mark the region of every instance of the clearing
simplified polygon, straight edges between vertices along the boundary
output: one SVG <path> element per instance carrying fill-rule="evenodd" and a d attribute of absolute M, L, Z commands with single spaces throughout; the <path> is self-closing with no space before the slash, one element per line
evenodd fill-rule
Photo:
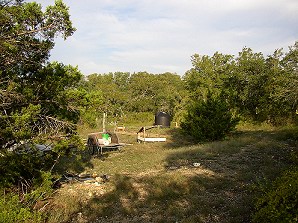
<path fill-rule="evenodd" d="M 291 130 L 253 127 L 253 129 L 243 128 L 234 133 L 230 138 L 224 141 L 200 144 L 180 134 L 177 129 L 163 129 L 161 134 L 167 138 L 167 142 L 149 143 L 136 143 L 136 134 L 118 133 L 119 141 L 131 144 L 126 146 L 120 151 L 107 152 L 100 156 L 93 156 L 83 153 L 81 161 L 67 160 L 62 160 L 57 168 L 62 168 L 68 172 L 89 174 L 95 176 L 108 175 L 108 181 L 97 180 L 84 182 L 74 181 L 61 186 L 46 209 L 52 213 L 49 222 L 202 222 L 206 223 L 225 222 L 229 223 L 250 222 L 254 206 L 254 200 L 260 192 L 259 186 L 276 178 L 283 170 L 291 165 L 291 153 L 297 150 L 297 135 Z"/>

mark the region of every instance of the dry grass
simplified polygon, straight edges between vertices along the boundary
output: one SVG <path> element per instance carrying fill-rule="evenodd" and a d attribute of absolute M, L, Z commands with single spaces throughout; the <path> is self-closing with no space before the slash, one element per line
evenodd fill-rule
<path fill-rule="evenodd" d="M 297 138 L 292 130 L 276 130 L 265 128 L 259 128 L 255 131 L 242 129 L 225 141 L 202 144 L 195 144 L 175 130 L 162 130 L 162 134 L 167 135 L 167 143 L 153 143 L 139 144 L 135 142 L 136 138 L 135 134 L 123 134 L 119 136 L 121 141 L 132 144 L 126 147 L 120 152 L 110 152 L 98 157 L 90 157 L 86 159 L 89 165 L 84 164 L 84 172 L 110 175 L 110 181 L 99 185 L 77 183 L 64 185 L 57 193 L 51 204 L 51 217 L 48 222 L 61 222 L 65 221 L 78 222 L 210 222 L 251 222 L 251 214 L 253 210 L 254 195 L 258 193 L 256 186 L 264 183 L 268 180 L 272 180 L 291 164 L 290 157 L 291 152 L 297 149 Z"/>

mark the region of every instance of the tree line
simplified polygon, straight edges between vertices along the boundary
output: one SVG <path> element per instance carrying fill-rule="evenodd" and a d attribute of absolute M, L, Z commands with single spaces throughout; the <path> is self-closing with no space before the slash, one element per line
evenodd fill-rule
<path fill-rule="evenodd" d="M 152 115 L 158 111 L 163 111 L 173 115 L 175 114 L 176 105 L 180 104 L 186 93 L 182 79 L 179 75 L 171 73 L 155 74 L 151 74 L 147 72 L 140 72 L 131 74 L 126 72 L 114 72 L 116 73 L 100 74 L 92 74 L 86 77 L 81 83 L 82 90 L 88 97 L 88 101 L 87 106 L 81 108 L 82 113 L 81 120 L 90 124 L 91 125 L 95 123 L 95 119 L 101 117 L 103 112 L 106 112 L 108 115 L 116 120 L 122 120 L 123 116 L 128 116 L 132 113 L 148 113 Z"/>
<path fill-rule="evenodd" d="M 180 122 L 187 109 L 189 104 L 201 99 L 206 100 L 208 94 L 214 97 L 219 97 L 228 103 L 228 108 L 236 115 L 240 116 L 242 120 L 261 122 L 268 122 L 275 125 L 279 125 L 286 122 L 294 124 L 297 120 L 298 78 L 297 70 L 298 54 L 298 41 L 293 46 L 289 46 L 289 50 L 285 52 L 281 49 L 275 50 L 273 54 L 265 57 L 261 52 L 257 53 L 246 47 L 239 52 L 237 56 L 224 54 L 216 52 L 212 56 L 196 54 L 192 56 L 192 67 L 182 77 L 174 73 L 153 74 L 142 72 L 135 73 L 119 72 L 104 74 L 92 74 L 86 77 L 81 83 L 82 90 L 89 95 L 90 104 L 83 109 L 83 119 L 90 124 L 94 121 L 90 114 L 97 114 L 104 111 L 115 117 L 119 117 L 132 112 L 149 112 L 153 114 L 158 111 L 168 112 L 174 120 Z"/>

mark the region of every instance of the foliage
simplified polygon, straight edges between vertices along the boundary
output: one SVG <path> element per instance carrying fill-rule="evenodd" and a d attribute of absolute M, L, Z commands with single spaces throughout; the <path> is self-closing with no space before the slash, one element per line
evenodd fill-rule
<path fill-rule="evenodd" d="M 87 77 L 87 80 L 81 82 L 81 86 L 88 94 L 89 105 L 81 109 L 82 114 L 81 119 L 82 123 L 87 123 L 92 127 L 98 127 L 97 124 L 102 117 L 102 113 L 105 111 L 110 119 L 117 121 L 123 122 L 130 113 L 151 113 L 152 115 L 156 112 L 161 110 L 166 112 L 173 116 L 176 111 L 176 106 L 179 105 L 185 94 L 183 83 L 179 75 L 170 73 L 156 74 L 152 74 L 145 72 L 140 72 L 131 74 L 126 72 L 114 72 L 116 73 L 100 74 L 92 74 Z"/>
<path fill-rule="evenodd" d="M 1 103 L 0 110 L 0 123 L 1 127 L 0 142 L 0 149 L 9 148 L 23 140 L 33 139 L 49 135 L 58 134 L 62 132 L 75 130 L 72 123 L 77 122 L 79 115 L 78 110 L 67 101 L 66 93 L 71 89 L 75 89 L 77 83 L 82 76 L 78 69 L 71 66 L 66 66 L 57 62 L 51 63 L 47 63 L 50 53 L 54 45 L 54 39 L 58 34 L 65 38 L 71 36 L 75 30 L 72 26 L 69 16 L 67 7 L 61 0 L 57 0 L 54 6 L 50 6 L 43 12 L 41 6 L 35 2 L 29 3 L 25 3 L 22 1 L 6 1 L 1 1 L 0 14 L 1 24 L 0 46 L 1 50 L 0 61 L 0 99 Z"/>
<path fill-rule="evenodd" d="M 285 74 L 285 75 L 281 81 L 280 83 L 279 81 L 281 88 L 279 92 L 281 98 L 282 97 L 284 101 L 288 101 L 292 104 L 294 108 L 297 108 L 298 104 L 298 99 L 297 101 L 298 96 L 298 92 L 297 88 L 298 82 L 298 40 L 294 45 L 289 47 L 289 51 L 282 60 L 281 63 L 285 69 L 284 68 Z"/>
<path fill-rule="evenodd" d="M 54 39 L 59 33 L 64 38 L 71 36 L 75 30 L 69 18 L 68 9 L 62 0 L 57 0 L 54 6 L 49 6 L 44 13 L 41 11 L 41 5 L 34 2 L 28 3 L 23 3 L 23 1 L 12 0 L 1 1 L 0 14 L 1 25 L 0 40 L 1 56 L 0 69 L 3 74 L 18 77 L 31 75 L 29 74 L 40 68 L 42 64 L 46 62 L 49 56 L 49 52 L 54 46 Z"/>
<path fill-rule="evenodd" d="M 80 107 L 85 106 L 87 93 L 79 89 L 78 84 L 82 77 L 77 67 L 62 64 L 57 62 L 49 63 L 50 50 L 54 47 L 54 40 L 59 34 L 65 39 L 73 34 L 75 30 L 70 20 L 67 6 L 60 0 L 56 0 L 54 6 L 49 6 L 43 11 L 40 5 L 34 2 L 28 3 L 21 0 L 5 0 L 0 2 L 0 19 L 1 23 L 0 32 L 0 142 L 0 168 L 1 174 L 0 178 L 1 188 L 9 194 L 0 201 L 11 203 L 12 208 L 11 212 L 4 216 L 9 221 L 17 221 L 22 217 L 25 221 L 34 222 L 40 220 L 40 216 L 31 210 L 36 203 L 43 199 L 51 193 L 52 184 L 50 172 L 60 156 L 65 154 L 72 148 L 82 146 L 82 142 L 76 134 L 76 125 L 80 116 Z M 52 151 L 43 152 L 37 148 L 39 144 L 51 144 Z M 13 192 L 18 191 L 18 198 Z M 16 200 L 20 198 L 21 204 Z M 3 213 L 7 212 L 5 208 Z"/>
<path fill-rule="evenodd" d="M 40 169 L 37 169 L 37 167 L 49 169 L 51 164 L 53 165 L 53 156 L 44 156 L 37 150 L 32 150 L 28 151 L 25 147 L 23 148 L 19 148 L 17 152 L 7 152 L 3 154 L 0 158 L 1 163 L 0 164 L 0 169 L 1 173 L 0 182 L 2 187 L 7 187 L 20 184 L 25 181 L 29 191 L 32 185 L 32 181 L 29 185 L 30 179 L 36 179 L 41 177 L 40 173 Z"/>
<path fill-rule="evenodd" d="M 227 103 L 220 97 L 212 97 L 210 93 L 209 93 L 206 100 L 200 100 L 196 101 L 188 108 L 187 113 L 181 125 L 182 130 L 186 133 L 193 136 L 196 139 L 200 141 L 212 141 L 222 139 L 235 128 L 239 120 L 233 117 L 232 113 L 229 110 Z"/>
<path fill-rule="evenodd" d="M 11 85 L 15 85 L 11 91 L 9 85 L 4 91 L 6 95 L 9 90 L 9 96 L 3 95 L 3 115 L 1 119 L 1 134 L 0 141 L 2 147 L 8 147 L 17 142 L 35 137 L 40 137 L 48 135 L 60 134 L 64 131 L 68 131 L 75 128 L 73 127 L 72 122 L 76 123 L 79 117 L 79 112 L 73 101 L 80 99 L 77 97 L 73 97 L 72 100 L 68 100 L 70 90 L 75 93 L 75 86 L 77 81 L 81 78 L 81 74 L 75 68 L 56 63 L 52 63 L 37 71 L 33 78 L 23 78 L 18 82 L 11 81 Z M 17 97 L 17 102 L 11 97 Z"/>
<path fill-rule="evenodd" d="M 0 110 L 0 149 L 10 149 L 18 145 L 25 143 L 30 145 L 34 142 L 45 142 L 49 137 L 53 137 L 67 133 L 73 133 L 76 128 L 74 124 L 79 120 L 79 112 L 78 107 L 85 95 L 77 89 L 77 85 L 83 75 L 76 68 L 71 66 L 66 66 L 58 62 L 48 63 L 50 52 L 54 45 L 54 39 L 59 33 L 65 39 L 75 31 L 69 18 L 68 9 L 61 0 L 57 0 L 54 6 L 50 6 L 43 12 L 40 5 L 36 3 L 25 3 L 22 1 L 1 1 L 0 13 L 2 22 L 0 40 L 1 53 L 0 68 L 0 99 L 1 103 Z"/>
<path fill-rule="evenodd" d="M 42 214 L 37 211 L 31 211 L 31 209 L 22 204 L 19 199 L 18 195 L 13 195 L 9 194 L 11 195 L 5 195 L 0 197 L 0 222 L 2 223 L 29 222 L 42 222 Z"/>
<path fill-rule="evenodd" d="M 21 191 L 29 189 L 26 184 L 27 182 L 24 181 L 19 183 L 18 194 L 11 192 L 7 193 L 0 196 L 0 222 L 6 222 L 10 223 L 19 222 L 43 222 L 46 217 L 45 214 L 36 209 L 36 204 L 38 203 L 42 204 L 44 200 L 51 196 L 53 191 L 52 187 L 53 183 L 52 180 L 53 176 L 48 172 L 44 172 L 40 172 L 41 177 L 33 180 L 33 185 L 27 193 L 22 195 Z"/>
<path fill-rule="evenodd" d="M 265 71 L 265 60 L 262 53 L 255 53 L 249 48 L 244 48 L 236 59 L 237 63 L 236 70 L 234 77 L 234 81 L 239 85 L 238 90 L 235 95 L 238 100 L 237 106 L 241 113 L 256 120 L 264 121 L 262 114 L 262 108 L 266 106 L 265 104 L 268 99 L 266 94 L 267 74 Z M 233 88 L 237 86 L 232 85 Z"/>
<path fill-rule="evenodd" d="M 153 125 L 154 121 L 154 116 L 152 112 L 131 112 L 127 114 L 119 121 L 122 121 L 122 123 L 126 123 L 127 126 L 136 127 L 134 128 L 139 128 L 139 127 L 143 125 L 144 126 L 149 125 L 147 126 Z M 136 129 L 138 130 L 140 129 Z M 120 123 L 121 125 L 121 122 Z"/>
<path fill-rule="evenodd" d="M 233 71 L 235 65 L 234 63 L 233 56 L 229 55 L 225 55 L 217 52 L 211 57 L 206 55 L 202 56 L 198 54 L 192 55 L 192 62 L 193 68 L 186 72 L 184 79 L 186 87 L 190 94 L 192 98 L 206 98 L 209 92 L 217 96 L 222 94 L 224 81 Z"/>
<path fill-rule="evenodd" d="M 93 74 L 88 76 L 86 80 L 82 82 L 82 86 L 90 95 L 93 91 L 100 96 L 101 101 L 94 106 L 90 105 L 87 109 L 83 109 L 83 114 L 82 121 L 90 124 L 96 127 L 96 119 L 101 119 L 103 111 L 107 112 L 108 116 L 120 120 L 124 116 L 130 112 L 149 112 L 154 113 L 158 111 L 164 111 L 170 114 L 174 121 L 180 122 L 182 117 L 186 112 L 187 105 L 198 99 L 206 99 L 208 92 L 215 96 L 221 96 L 227 102 L 230 109 L 244 120 L 259 122 L 268 122 L 275 125 L 281 125 L 284 123 L 295 123 L 297 120 L 296 110 L 298 97 L 296 88 L 297 72 L 297 42 L 294 45 L 289 47 L 289 52 L 284 53 L 282 49 L 277 49 L 273 54 L 266 57 L 260 52 L 255 52 L 250 48 L 244 47 L 237 56 L 215 52 L 212 56 L 195 54 L 192 57 L 192 68 L 186 72 L 182 79 L 179 75 L 170 73 L 156 74 L 152 74 L 145 72 L 140 72 L 131 74 L 126 72 L 119 72 L 104 74 Z"/>
<path fill-rule="evenodd" d="M 253 216 L 253 222 L 297 222 L 298 220 L 298 170 L 297 166 L 298 162 L 298 154 L 296 150 L 291 152 L 292 166 L 285 171 L 277 178 L 272 182 L 267 181 L 268 185 L 260 187 L 262 194 L 256 199 L 255 206 L 255 212 Z M 293 139 L 292 143 L 297 144 L 297 127 L 286 131 L 277 137 L 284 140 L 289 139 Z"/>
<path fill-rule="evenodd" d="M 253 217 L 253 222 L 282 222 L 293 223 L 298 221 L 298 170 L 297 168 L 293 170 L 287 171 L 273 183 L 272 187 L 257 200 L 256 205 L 256 212 Z"/>
<path fill-rule="evenodd" d="M 192 57 L 193 68 L 186 72 L 183 78 L 188 94 L 190 101 L 198 98 L 205 99 L 208 92 L 212 92 L 213 95 L 222 95 L 234 111 L 241 115 L 244 120 L 250 120 L 260 122 L 269 122 L 275 125 L 280 125 L 289 122 L 295 123 L 297 119 L 297 103 L 298 99 L 297 90 L 297 41 L 294 45 L 289 47 L 289 52 L 283 53 L 282 49 L 278 49 L 271 55 L 265 58 L 262 53 L 256 53 L 250 48 L 243 48 L 237 57 L 230 55 L 226 55 L 216 52 L 212 57 L 204 55 L 204 56 L 196 54 Z"/>

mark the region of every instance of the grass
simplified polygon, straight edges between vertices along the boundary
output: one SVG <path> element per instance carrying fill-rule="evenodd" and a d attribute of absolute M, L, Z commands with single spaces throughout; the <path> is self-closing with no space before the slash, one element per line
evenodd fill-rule
<path fill-rule="evenodd" d="M 271 127 L 256 127 L 254 131 L 251 125 L 247 130 L 242 126 L 240 130 L 224 141 L 203 144 L 195 143 L 187 137 L 181 135 L 177 129 L 161 129 L 159 133 L 167 136 L 167 143 L 152 143 L 140 144 L 136 143 L 136 134 L 119 134 L 120 141 L 131 144 L 120 151 L 106 152 L 103 156 L 89 157 L 85 154 L 84 163 L 80 165 L 81 172 L 87 173 L 106 174 L 110 176 L 110 181 L 99 185 L 78 183 L 66 184 L 57 192 L 48 208 L 50 215 L 49 222 L 205 222 L 251 222 L 255 196 L 260 192 L 258 186 L 273 180 L 292 164 L 290 157 L 292 152 L 297 152 L 298 139 L 296 129 L 275 129 Z M 68 162 L 68 167 L 74 172 L 76 168 L 70 167 Z"/>

